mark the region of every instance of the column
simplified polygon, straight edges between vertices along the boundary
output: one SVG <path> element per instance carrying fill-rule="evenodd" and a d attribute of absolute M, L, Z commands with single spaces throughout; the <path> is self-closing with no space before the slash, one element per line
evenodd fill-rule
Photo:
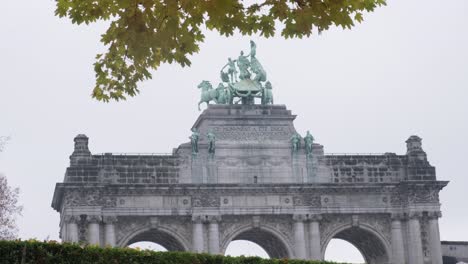
<path fill-rule="evenodd" d="M 423 256 L 421 236 L 420 219 L 422 215 L 420 212 L 414 212 L 409 214 L 408 227 L 408 234 L 409 240 L 408 247 L 409 263 L 414 264 L 423 264 Z"/>
<path fill-rule="evenodd" d="M 313 260 L 322 260 L 321 251 L 320 231 L 319 226 L 319 221 L 321 220 L 321 216 L 319 215 L 309 215 L 309 243 L 310 251 L 309 258 Z"/>
<path fill-rule="evenodd" d="M 78 228 L 79 216 L 75 216 L 69 215 L 70 216 L 65 216 L 65 232 L 64 241 L 68 242 L 75 243 L 79 242 L 79 233 Z"/>
<path fill-rule="evenodd" d="M 293 215 L 294 224 L 293 225 L 294 233 L 295 257 L 298 259 L 305 259 L 306 257 L 305 243 L 304 224 L 304 220 L 306 219 L 305 215 L 301 215 L 297 214 L 299 215 Z"/>
<path fill-rule="evenodd" d="M 204 244 L 203 223 L 203 217 L 199 215 L 196 215 L 192 216 L 192 244 L 193 252 L 200 253 L 204 251 Z"/>
<path fill-rule="evenodd" d="M 403 218 L 403 214 L 392 214 L 391 225 L 391 232 L 392 254 L 392 263 L 397 264 L 401 263 L 405 263 L 404 254 L 404 247 L 402 234 L 402 228 L 401 221 Z"/>
<path fill-rule="evenodd" d="M 219 232 L 218 221 L 220 220 L 220 216 L 209 216 L 208 221 L 209 219 L 209 253 L 212 254 L 219 254 L 220 252 L 219 239 Z"/>
<path fill-rule="evenodd" d="M 105 225 L 104 226 L 104 236 L 105 246 L 109 246 L 114 247 L 116 246 L 116 239 L 115 228 L 115 224 L 117 221 L 117 217 L 115 216 L 105 216 L 103 220 Z"/>
<path fill-rule="evenodd" d="M 432 212 L 428 214 L 429 218 L 428 222 L 429 234 L 429 244 L 431 252 L 432 264 L 442 264 L 442 257 L 441 246 L 439 229 L 438 218 L 442 216 L 440 212 Z"/>
<path fill-rule="evenodd" d="M 89 215 L 87 216 L 88 226 L 88 243 L 92 245 L 100 245 L 100 227 L 101 217 L 99 216 L 93 215 Z"/>

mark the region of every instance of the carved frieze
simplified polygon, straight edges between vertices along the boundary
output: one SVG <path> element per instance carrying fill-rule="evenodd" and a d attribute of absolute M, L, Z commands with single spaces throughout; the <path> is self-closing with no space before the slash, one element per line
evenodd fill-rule
<path fill-rule="evenodd" d="M 108 196 L 103 194 L 103 190 L 95 189 L 82 189 L 78 190 L 70 190 L 66 192 L 64 197 L 65 207 L 88 206 L 96 206 L 111 207 L 115 207 L 117 203 L 117 198 L 113 196 Z"/>
<path fill-rule="evenodd" d="M 192 199 L 192 206 L 195 207 L 219 207 L 220 205 L 220 198 L 216 196 L 204 195 L 200 195 L 202 196 L 193 196 Z"/>
<path fill-rule="evenodd" d="M 424 188 L 409 188 L 407 191 L 408 199 L 410 203 L 435 203 L 439 202 L 439 189 L 431 188 L 432 187 L 428 187 Z"/>
<path fill-rule="evenodd" d="M 284 140 L 288 140 L 292 132 L 290 126 L 252 125 L 247 126 L 243 125 L 225 125 L 223 126 L 216 126 L 209 128 L 216 134 L 217 140 L 234 141 L 261 141 Z"/>
<path fill-rule="evenodd" d="M 305 194 L 301 196 L 293 196 L 294 206 L 302 206 L 317 207 L 317 208 L 321 207 L 321 199 L 319 195 L 307 194 Z"/>

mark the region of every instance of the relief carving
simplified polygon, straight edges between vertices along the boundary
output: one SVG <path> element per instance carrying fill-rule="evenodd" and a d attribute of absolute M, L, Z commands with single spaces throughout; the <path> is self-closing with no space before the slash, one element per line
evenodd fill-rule
<path fill-rule="evenodd" d="M 193 207 L 219 207 L 220 205 L 220 198 L 216 196 L 217 197 L 210 195 L 204 195 L 200 196 L 192 197 L 192 203 Z"/>
<path fill-rule="evenodd" d="M 439 191 L 438 189 L 430 188 L 410 188 L 408 191 L 408 198 L 410 203 L 435 203 L 439 202 Z"/>

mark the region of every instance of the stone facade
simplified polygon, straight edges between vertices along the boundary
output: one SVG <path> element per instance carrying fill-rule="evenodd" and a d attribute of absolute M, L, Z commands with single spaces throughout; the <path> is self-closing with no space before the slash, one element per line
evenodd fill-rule
<path fill-rule="evenodd" d="M 442 253 L 444 260 L 444 264 L 445 264 L 468 263 L 468 241 L 442 241 Z"/>
<path fill-rule="evenodd" d="M 429 164 L 419 137 L 411 136 L 406 142 L 408 152 L 404 155 L 389 153 L 377 155 L 325 155 L 323 145 L 314 143 L 311 155 L 306 155 L 303 140 L 298 152 L 293 151 L 290 139 L 296 132 L 293 123 L 295 116 L 282 105 L 210 105 L 192 126 L 200 131 L 199 152 L 193 155 L 190 143 L 183 143 L 169 155 L 138 155 L 108 154 L 92 155 L 88 148 L 88 138 L 82 134 L 75 137 L 75 150 L 71 156 L 63 183 L 57 183 L 52 205 L 61 215 L 61 238 L 66 241 L 123 247 L 139 241 L 154 241 L 169 250 L 204 252 L 223 254 L 231 240 L 249 240 L 263 247 L 271 258 L 323 259 L 329 240 L 339 238 L 350 242 L 359 249 L 368 263 L 442 264 L 438 222 L 440 215 L 439 192 L 448 182 L 436 180 L 435 168 Z M 216 154 L 209 153 L 206 135 L 209 131 L 216 135 Z"/>

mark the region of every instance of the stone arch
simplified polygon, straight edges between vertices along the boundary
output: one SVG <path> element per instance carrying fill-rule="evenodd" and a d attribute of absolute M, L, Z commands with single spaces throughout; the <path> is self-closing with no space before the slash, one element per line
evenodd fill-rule
<path fill-rule="evenodd" d="M 130 232 L 119 241 L 118 246 L 121 247 L 125 247 L 131 244 L 138 242 L 146 241 L 156 243 L 164 247 L 169 251 L 189 251 L 190 248 L 187 241 L 175 231 L 165 227 L 160 226 L 156 228 L 154 227 L 145 227 L 130 231 Z"/>
<path fill-rule="evenodd" d="M 322 246 L 322 258 L 324 258 L 326 249 L 330 241 L 334 238 L 341 239 L 350 243 L 358 249 L 364 258 L 367 264 L 383 264 L 390 263 L 391 253 L 391 247 L 389 242 L 380 232 L 369 225 L 365 224 L 361 224 L 358 226 L 353 226 L 349 224 L 340 226 L 335 229 L 326 237 Z"/>
<path fill-rule="evenodd" d="M 236 229 L 232 232 L 228 234 L 221 244 L 221 252 L 224 254 L 230 242 L 238 240 L 246 240 L 254 243 L 260 246 L 266 251 L 270 258 L 293 258 L 292 248 L 287 238 L 274 228 L 269 226 L 255 227 L 251 225 L 245 225 Z"/>

